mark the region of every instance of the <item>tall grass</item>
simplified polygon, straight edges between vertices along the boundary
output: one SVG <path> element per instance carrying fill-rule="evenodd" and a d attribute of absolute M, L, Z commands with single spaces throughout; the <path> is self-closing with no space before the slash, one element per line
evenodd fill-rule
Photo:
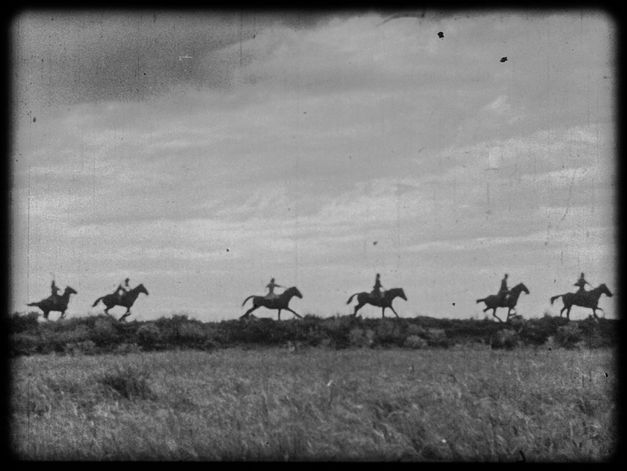
<path fill-rule="evenodd" d="M 347 349 L 338 351 L 318 348 L 244 350 L 232 347 L 211 352 L 187 351 L 90 356 L 37 355 L 13 360 L 12 447 L 20 458 L 37 459 L 290 460 L 484 460 L 491 461 L 602 460 L 611 457 L 616 441 L 614 389 L 616 377 L 611 350 L 491 350 L 487 347 L 468 350 Z"/>

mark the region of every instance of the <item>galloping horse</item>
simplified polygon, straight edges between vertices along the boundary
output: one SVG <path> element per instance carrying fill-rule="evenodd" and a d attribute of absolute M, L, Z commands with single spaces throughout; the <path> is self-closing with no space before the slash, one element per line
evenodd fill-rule
<path fill-rule="evenodd" d="M 355 306 L 353 316 L 356 316 L 358 310 L 366 304 L 370 304 L 374 306 L 382 307 L 382 317 L 385 318 L 385 309 L 389 307 L 396 316 L 396 317 L 400 317 L 396 312 L 392 306 L 392 302 L 396 297 L 400 297 L 406 301 L 408 300 L 402 288 L 393 288 L 384 292 L 383 296 L 379 298 L 373 297 L 371 293 L 365 292 L 356 293 L 350 296 L 346 304 L 350 304 L 354 296 L 357 296 L 358 304 Z"/>
<path fill-rule="evenodd" d="M 77 294 L 77 291 L 67 285 L 62 296 L 56 296 L 52 295 L 47 298 L 37 302 L 28 303 L 27 306 L 37 306 L 43 311 L 43 315 L 46 320 L 48 319 L 49 312 L 54 311 L 62 312 L 61 313 L 60 319 L 64 317 L 69 301 L 71 294 Z"/>
<path fill-rule="evenodd" d="M 106 307 L 104 313 L 108 314 L 109 309 L 115 306 L 122 306 L 127 308 L 127 311 L 120 317 L 119 321 L 123 321 L 131 314 L 130 309 L 139 295 L 140 293 L 149 294 L 149 293 L 142 283 L 121 296 L 121 300 L 116 293 L 106 295 L 97 299 L 91 307 L 95 307 L 101 300 Z"/>
<path fill-rule="evenodd" d="M 481 299 L 477 299 L 476 303 L 485 302 L 486 308 L 482 311 L 485 312 L 491 308 L 493 311 L 493 316 L 501 322 L 504 322 L 496 314 L 497 308 L 501 307 L 508 308 L 507 317 L 505 322 L 509 322 L 511 310 L 514 310 L 521 292 L 529 293 L 529 291 L 523 283 L 520 283 L 511 289 L 509 295 L 504 302 L 499 303 L 500 300 L 498 295 L 491 295 Z"/>
<path fill-rule="evenodd" d="M 298 288 L 294 287 L 288 288 L 282 293 L 275 298 L 268 299 L 264 296 L 251 295 L 246 298 L 242 304 L 243 307 L 249 299 L 253 298 L 253 306 L 244 314 L 239 318 L 241 319 L 249 317 L 253 311 L 260 307 L 265 307 L 269 309 L 278 309 L 278 321 L 280 318 L 281 310 L 285 309 L 300 318 L 303 317 L 288 307 L 289 302 L 293 296 L 297 296 L 299 299 L 303 297 Z"/>
<path fill-rule="evenodd" d="M 552 306 L 557 298 L 562 297 L 563 307 L 560 311 L 560 317 L 562 317 L 563 311 L 567 310 L 567 318 L 569 321 L 570 311 L 573 305 L 589 308 L 593 309 L 593 315 L 597 320 L 596 310 L 604 310 L 598 307 L 598 302 L 601 295 L 605 293 L 608 297 L 612 297 L 612 293 L 604 283 L 593 289 L 588 291 L 573 293 L 567 293 L 551 297 L 550 300 Z"/>

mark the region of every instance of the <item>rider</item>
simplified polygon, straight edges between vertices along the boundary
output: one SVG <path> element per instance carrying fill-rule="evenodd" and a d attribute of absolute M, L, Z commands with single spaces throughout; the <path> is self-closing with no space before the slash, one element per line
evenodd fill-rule
<path fill-rule="evenodd" d="M 271 278 L 269 284 L 265 287 L 269 290 L 267 295 L 266 296 L 267 299 L 273 299 L 278 297 L 279 296 L 275 293 L 274 292 L 274 288 L 278 287 L 283 288 L 285 288 L 283 286 L 276 283 L 275 282 L 275 278 Z"/>
<path fill-rule="evenodd" d="M 58 294 L 60 290 L 56 285 L 54 278 L 51 283 L 51 290 L 53 299 L 56 300 L 59 296 L 59 294 Z"/>
<path fill-rule="evenodd" d="M 497 295 L 501 304 L 504 304 L 509 293 L 509 289 L 507 285 L 508 274 L 506 273 L 503 278 L 501 282 L 501 286 Z"/>
<path fill-rule="evenodd" d="M 129 284 L 130 278 L 125 278 L 124 283 L 120 283 L 114 294 L 118 295 L 119 300 L 121 301 L 123 297 L 130 290 L 130 286 Z"/>
<path fill-rule="evenodd" d="M 375 283 L 373 289 L 371 293 L 373 297 L 378 298 L 382 298 L 383 296 L 382 289 L 383 287 L 380 280 L 380 274 L 378 273 L 376 274 Z"/>
<path fill-rule="evenodd" d="M 584 287 L 586 284 L 590 286 L 592 286 L 585 280 L 585 276 L 583 272 L 582 272 L 578 280 L 574 285 L 579 287 L 579 290 L 576 292 L 579 293 L 585 292 Z"/>

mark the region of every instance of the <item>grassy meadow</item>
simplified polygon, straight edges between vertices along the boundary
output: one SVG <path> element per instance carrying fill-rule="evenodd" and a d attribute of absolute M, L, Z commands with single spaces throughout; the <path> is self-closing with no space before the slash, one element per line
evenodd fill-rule
<path fill-rule="evenodd" d="M 227 348 L 210 351 L 179 350 L 97 355 L 37 355 L 16 357 L 12 361 L 11 427 L 12 449 L 19 459 L 120 460 L 415 460 L 562 461 L 605 460 L 612 456 L 617 439 L 614 392 L 617 381 L 614 353 L 611 349 L 520 348 L 512 350 L 493 350 L 485 346 L 444 349 L 354 348 L 335 350 L 321 347 L 281 348 Z"/>

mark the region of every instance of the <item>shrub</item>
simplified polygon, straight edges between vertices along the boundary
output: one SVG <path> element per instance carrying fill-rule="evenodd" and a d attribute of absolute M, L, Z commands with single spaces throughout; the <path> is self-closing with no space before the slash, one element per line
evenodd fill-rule
<path fill-rule="evenodd" d="M 583 341 L 583 333 L 579 327 L 573 323 L 564 326 L 558 327 L 555 337 L 555 341 L 557 345 L 566 348 L 575 348 L 579 342 Z"/>
<path fill-rule="evenodd" d="M 440 347 L 448 348 L 449 344 L 449 340 L 444 329 L 436 329 L 430 328 L 432 329 L 427 329 L 426 334 L 426 339 L 429 346 Z"/>
<path fill-rule="evenodd" d="M 409 335 L 406 339 L 403 345 L 404 347 L 414 349 L 422 349 L 427 347 L 428 346 L 428 342 L 424 339 L 417 335 Z"/>
<path fill-rule="evenodd" d="M 95 320 L 92 332 L 92 339 L 99 345 L 103 346 L 107 346 L 115 342 L 118 338 L 118 334 L 113 322 L 111 319 L 104 317 L 100 317 Z"/>
<path fill-rule="evenodd" d="M 515 348 L 518 344 L 519 340 L 519 336 L 514 330 L 508 329 L 504 329 L 496 332 L 492 337 L 490 343 L 491 348 L 496 349 L 511 349 Z"/>
<path fill-rule="evenodd" d="M 393 345 L 402 346 L 406 338 L 399 323 L 393 320 L 382 319 L 377 326 L 375 330 L 375 340 L 378 345 Z"/>
<path fill-rule="evenodd" d="M 89 340 L 84 341 L 76 342 L 69 343 L 65 345 L 64 351 L 73 355 L 78 354 L 93 354 L 98 352 L 96 345 L 93 341 Z"/>
<path fill-rule="evenodd" d="M 107 389 L 120 396 L 127 399 L 155 399 L 156 395 L 151 388 L 149 382 L 149 372 L 133 368 L 129 366 L 122 367 L 118 366 L 106 372 L 97 378 L 97 382 L 106 387 Z"/>
<path fill-rule="evenodd" d="M 152 324 L 145 324 L 141 326 L 137 329 L 137 336 L 139 343 L 142 347 L 150 348 L 154 348 L 160 346 L 163 339 L 162 333 L 157 325 L 150 323 Z"/>
<path fill-rule="evenodd" d="M 422 327 L 418 325 L 414 324 L 409 324 L 406 331 L 407 335 L 412 336 L 419 336 L 425 338 L 427 334 L 427 331 Z"/>
<path fill-rule="evenodd" d="M 13 355 L 30 355 L 34 354 L 38 352 L 40 347 L 40 340 L 39 336 L 27 333 L 17 333 L 12 335 L 11 340 L 11 351 Z"/>
<path fill-rule="evenodd" d="M 191 343 L 196 344 L 201 342 L 205 340 L 205 334 L 204 330 L 201 325 L 191 322 L 181 323 L 178 327 L 178 340 L 184 343 Z"/>
<path fill-rule="evenodd" d="M 38 326 L 38 319 L 40 314 L 36 312 L 30 312 L 26 314 L 22 315 L 16 312 L 10 318 L 10 331 L 14 333 L 19 333 L 27 331 L 32 331 L 37 330 Z"/>
<path fill-rule="evenodd" d="M 373 346 L 374 342 L 374 332 L 369 329 L 354 328 L 349 331 L 349 341 L 350 345 L 360 347 L 369 347 Z"/>
<path fill-rule="evenodd" d="M 113 351 L 113 353 L 119 354 L 123 354 L 136 353 L 141 352 L 141 348 L 135 343 L 122 343 L 118 345 L 117 345 Z"/>

